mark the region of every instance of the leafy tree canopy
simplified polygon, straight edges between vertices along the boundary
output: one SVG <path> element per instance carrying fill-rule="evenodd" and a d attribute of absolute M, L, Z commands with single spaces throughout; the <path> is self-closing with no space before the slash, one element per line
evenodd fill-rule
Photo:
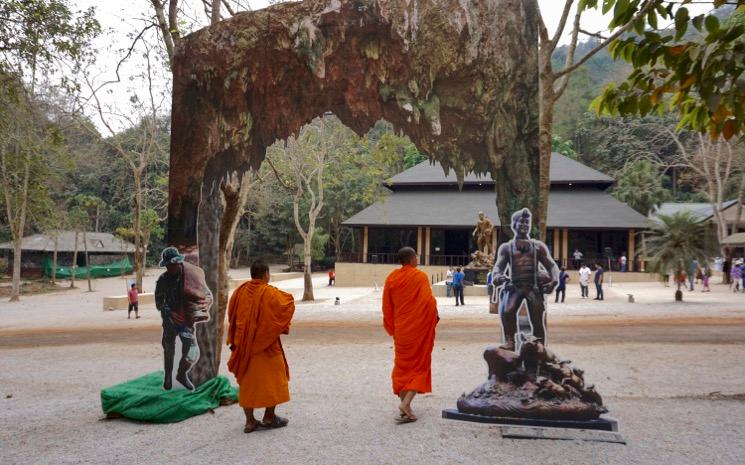
<path fill-rule="evenodd" d="M 614 196 L 640 213 L 646 216 L 653 208 L 658 206 L 663 202 L 669 199 L 670 195 L 668 190 L 663 187 L 662 177 L 658 166 L 648 160 L 641 159 L 630 164 L 623 170 L 618 178 L 617 184 L 613 191 Z"/>
<path fill-rule="evenodd" d="M 745 0 L 712 0 L 712 12 L 691 17 L 687 6 L 694 0 L 602 0 L 603 13 L 613 12 L 610 29 L 624 23 L 639 12 L 645 13 L 635 24 L 636 35 L 621 36 L 609 45 L 610 56 L 630 62 L 634 71 L 618 86 L 610 84 L 594 102 L 593 107 L 597 112 L 618 115 L 647 115 L 655 111 L 663 114 L 667 109 L 680 114 L 679 128 L 687 127 L 699 132 L 709 133 L 713 140 L 721 135 L 726 139 L 745 133 L 745 29 Z M 579 8 L 597 8 L 600 0 L 581 0 Z M 673 27 L 667 28 L 659 24 L 665 21 L 673 21 Z M 691 25 L 695 34 L 686 35 Z"/>

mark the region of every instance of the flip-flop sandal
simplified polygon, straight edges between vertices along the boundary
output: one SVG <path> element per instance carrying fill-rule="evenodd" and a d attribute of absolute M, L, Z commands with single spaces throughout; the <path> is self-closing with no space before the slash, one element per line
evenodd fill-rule
<path fill-rule="evenodd" d="M 289 421 L 288 419 L 275 415 L 270 423 L 260 422 L 262 427 L 271 429 L 284 427 L 288 425 Z"/>
<path fill-rule="evenodd" d="M 417 421 L 416 417 L 413 418 L 404 413 L 402 413 L 397 417 L 395 419 L 396 423 L 400 424 L 411 423 Z"/>
<path fill-rule="evenodd" d="M 253 427 L 254 428 L 250 428 L 250 427 L 246 425 L 244 428 L 243 432 L 249 434 L 247 433 L 251 433 L 257 430 L 261 427 L 262 427 L 262 423 L 258 421 L 257 421 Z"/>

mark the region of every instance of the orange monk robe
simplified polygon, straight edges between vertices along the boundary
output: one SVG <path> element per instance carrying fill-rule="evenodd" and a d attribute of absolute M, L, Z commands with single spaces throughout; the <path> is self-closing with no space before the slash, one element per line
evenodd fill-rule
<path fill-rule="evenodd" d="M 398 396 L 401 391 L 412 390 L 421 393 L 431 392 L 431 355 L 433 350 L 435 335 L 435 328 L 439 319 L 436 302 L 431 289 L 428 277 L 425 273 L 409 265 L 405 265 L 399 269 L 393 271 L 386 279 L 383 295 L 383 318 L 385 330 L 394 338 L 395 354 L 392 375 L 393 392 Z"/>
<path fill-rule="evenodd" d="M 238 287 L 234 292 L 229 302 L 228 315 L 229 324 L 227 342 L 233 349 L 228 362 L 228 368 L 235 376 L 239 385 L 238 403 L 244 408 L 258 408 L 275 406 L 290 400 L 288 384 L 289 380 L 289 370 L 280 339 L 280 334 L 288 334 L 295 308 L 293 296 L 259 280 L 251 280 Z"/>

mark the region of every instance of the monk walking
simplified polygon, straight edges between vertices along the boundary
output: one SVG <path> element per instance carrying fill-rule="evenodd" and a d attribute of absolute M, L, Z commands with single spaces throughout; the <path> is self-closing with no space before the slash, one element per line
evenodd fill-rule
<path fill-rule="evenodd" d="M 418 420 L 410 407 L 415 394 L 431 392 L 431 355 L 433 350 L 435 335 L 435 328 L 439 320 L 436 301 L 433 295 L 427 275 L 416 268 L 418 263 L 416 253 L 411 247 L 403 247 L 397 254 L 402 267 L 390 273 L 386 280 L 383 295 L 383 320 L 385 329 L 394 339 L 395 356 L 392 377 L 393 392 L 400 398 L 399 415 L 396 420 L 401 424 Z"/>
<path fill-rule="evenodd" d="M 229 325 L 227 343 L 232 351 L 228 363 L 228 368 L 235 376 L 239 385 L 238 400 L 246 415 L 244 433 L 250 433 L 259 428 L 274 428 L 283 427 L 288 424 L 288 420 L 275 414 L 276 405 L 290 401 L 288 384 L 289 380 L 289 369 L 280 339 L 280 334 L 288 334 L 295 308 L 293 296 L 268 284 L 270 276 L 268 266 L 259 260 L 251 264 L 251 279 L 237 288 L 230 299 L 228 310 Z M 266 408 L 262 421 L 255 420 L 253 411 L 257 408 Z"/>

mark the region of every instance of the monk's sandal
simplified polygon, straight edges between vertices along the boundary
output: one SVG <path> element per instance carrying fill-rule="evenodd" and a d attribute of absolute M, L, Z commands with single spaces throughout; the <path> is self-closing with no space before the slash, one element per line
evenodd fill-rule
<path fill-rule="evenodd" d="M 275 428 L 279 428 L 287 426 L 290 421 L 286 418 L 275 415 L 271 422 L 267 423 L 262 421 L 261 424 L 263 427 L 272 429 Z"/>

